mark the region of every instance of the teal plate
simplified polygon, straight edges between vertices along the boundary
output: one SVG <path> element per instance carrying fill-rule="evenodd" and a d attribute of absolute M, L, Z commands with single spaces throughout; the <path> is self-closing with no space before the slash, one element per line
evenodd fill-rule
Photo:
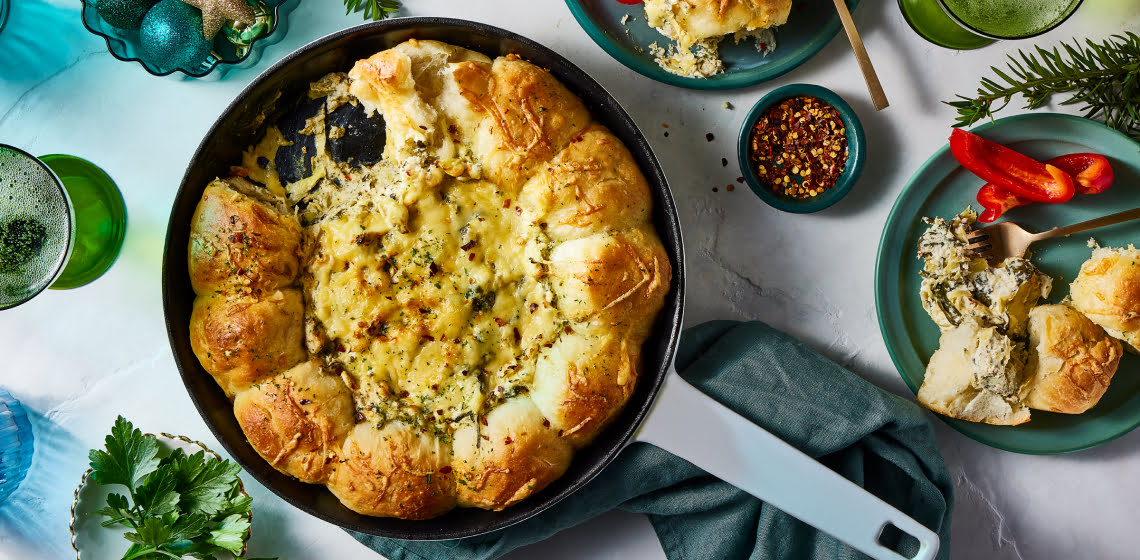
<path fill-rule="evenodd" d="M 684 88 L 718 90 L 747 87 L 777 77 L 795 68 L 819 52 L 836 34 L 842 26 L 832 0 L 794 0 L 787 23 L 776 28 L 777 49 L 766 56 L 759 52 L 750 40 L 735 44 L 730 38 L 721 42 L 720 52 L 725 68 L 724 73 L 707 78 L 693 78 L 674 75 L 660 68 L 649 53 L 648 46 L 655 42 L 664 47 L 673 42 L 647 25 L 643 5 L 627 5 L 614 0 L 566 0 L 568 6 L 580 25 L 600 47 L 617 60 L 634 71 L 660 82 Z M 851 11 L 858 5 L 858 0 L 846 0 Z M 621 21 L 627 14 L 630 19 L 624 26 Z"/>
<path fill-rule="evenodd" d="M 977 209 L 975 194 L 984 182 L 959 166 L 946 145 L 925 162 L 902 190 L 885 224 L 878 251 L 875 282 L 876 305 L 880 327 L 889 352 L 904 381 L 915 393 L 923 379 L 926 362 L 938 346 L 939 330 L 922 308 L 919 296 L 921 260 L 916 257 L 918 239 L 925 230 L 921 217 L 951 217 L 970 205 Z M 1035 204 L 1011 210 L 1005 217 L 1035 231 L 1071 224 L 1140 206 L 1140 144 L 1122 134 L 1089 119 L 1057 114 L 1025 114 L 978 126 L 972 131 L 1041 160 L 1072 152 L 1096 152 L 1109 157 L 1116 175 L 1113 186 L 1099 195 L 1079 195 L 1063 205 Z M 1126 353 L 1106 394 L 1093 409 L 1077 416 L 1033 410 L 1030 422 L 1017 426 L 995 426 L 939 417 L 965 435 L 996 448 L 1027 454 L 1059 454 L 1089 448 L 1123 435 L 1140 424 L 1140 357 Z M 1132 222 L 1033 245 L 1032 262 L 1055 279 L 1049 302 L 1058 302 L 1068 294 L 1070 283 L 1092 251 L 1085 245 L 1090 236 L 1106 247 L 1140 243 L 1140 224 Z"/>

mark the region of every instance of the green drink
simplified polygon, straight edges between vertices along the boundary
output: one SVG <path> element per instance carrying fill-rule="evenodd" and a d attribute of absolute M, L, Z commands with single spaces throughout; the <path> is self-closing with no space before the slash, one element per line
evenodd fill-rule
<path fill-rule="evenodd" d="M 995 39 L 1019 39 L 1035 36 L 1055 28 L 1066 20 L 1081 5 L 1081 0 L 897 0 L 904 18 L 914 31 L 932 43 L 951 49 L 975 49 L 989 44 Z"/>
<path fill-rule="evenodd" d="M 77 287 L 91 282 L 108 269 L 118 255 L 125 234 L 126 214 L 121 195 L 111 179 L 90 162 L 72 156 L 52 155 L 38 159 L 16 148 L 0 145 L 0 309 L 6 309 L 27 301 L 48 287 L 61 289 Z"/>
<path fill-rule="evenodd" d="M 1080 4 L 1080 0 L 940 0 L 949 14 L 965 27 L 982 35 L 997 38 L 1024 38 L 1040 34 L 1058 25 L 1071 15 Z"/>

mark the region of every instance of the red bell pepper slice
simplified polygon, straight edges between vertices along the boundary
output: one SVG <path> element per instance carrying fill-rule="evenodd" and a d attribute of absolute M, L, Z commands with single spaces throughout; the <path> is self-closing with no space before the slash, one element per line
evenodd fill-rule
<path fill-rule="evenodd" d="M 978 217 L 978 221 L 988 223 L 993 222 L 999 218 L 1007 211 L 1013 208 L 1028 204 L 1032 202 L 1004 190 L 1000 187 L 993 183 L 987 183 L 977 192 L 977 202 L 985 209 Z"/>
<path fill-rule="evenodd" d="M 961 129 L 955 128 L 950 138 L 951 152 L 962 166 L 981 178 L 1025 199 L 1038 202 L 1060 203 L 1070 200 L 1075 193 L 1074 181 L 1070 175 L 1053 165 L 1042 163 L 1016 151 Z"/>
<path fill-rule="evenodd" d="M 1053 165 L 1072 176 L 1076 184 L 1075 189 L 1078 194 L 1096 194 L 1104 191 L 1113 183 L 1114 173 L 1109 161 L 1102 155 L 1094 153 L 1073 153 L 1049 159 L 1046 163 Z"/>

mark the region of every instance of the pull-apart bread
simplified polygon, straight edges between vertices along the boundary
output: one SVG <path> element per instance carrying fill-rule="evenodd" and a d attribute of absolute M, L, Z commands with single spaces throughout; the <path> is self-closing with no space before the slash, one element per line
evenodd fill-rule
<path fill-rule="evenodd" d="M 920 403 L 935 412 L 959 419 L 1001 425 L 1016 425 L 1030 420 L 1030 409 L 1075 414 L 1088 410 L 1102 398 L 1118 366 L 1121 355 L 1120 343 L 1074 308 L 1067 305 L 1037 305 L 1051 290 L 1052 280 L 1025 258 L 1010 258 L 994 267 L 966 251 L 967 237 L 977 216 L 969 210 L 951 219 L 927 219 L 929 226 L 919 242 L 919 257 L 925 260 L 921 293 L 922 305 L 941 330 L 940 345 L 930 359 L 917 397 Z"/>
<path fill-rule="evenodd" d="M 274 126 L 243 157 L 237 176 L 209 184 L 193 220 L 188 259 L 197 297 L 191 322 L 192 345 L 203 367 L 234 400 L 234 412 L 252 447 L 275 468 L 305 482 L 325 485 L 348 507 L 362 514 L 416 519 L 436 516 L 458 506 L 500 510 L 530 496 L 563 474 L 576 450 L 590 443 L 629 399 L 639 375 L 641 350 L 672 282 L 669 259 L 650 221 L 650 188 L 626 147 L 592 117 L 583 103 L 546 71 L 512 55 L 494 59 L 440 42 L 411 40 L 358 62 L 348 74 L 332 74 L 313 84 L 309 95 L 319 107 L 300 133 L 313 135 L 301 150 Z M 383 157 L 372 165 L 333 158 L 329 147 L 358 131 L 331 123 L 345 109 L 384 120 Z M 304 158 L 304 176 L 288 181 L 280 171 L 286 151 Z"/>
<path fill-rule="evenodd" d="M 1115 248 L 1099 247 L 1094 250 L 1091 257 L 1082 266 L 1078 275 L 1071 285 L 1070 292 L 1073 306 L 1113 336 L 1123 341 L 1127 350 L 1134 353 L 1140 353 L 1140 285 L 1140 251 L 1130 245 L 1125 248 Z"/>

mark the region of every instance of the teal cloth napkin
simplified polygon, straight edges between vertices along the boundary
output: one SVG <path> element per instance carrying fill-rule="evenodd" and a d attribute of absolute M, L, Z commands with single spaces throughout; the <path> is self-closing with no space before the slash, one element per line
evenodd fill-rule
<path fill-rule="evenodd" d="M 684 331 L 675 361 L 681 376 L 707 394 L 860 485 L 938 533 L 942 542 L 938 558 L 948 559 L 953 486 L 925 414 L 914 403 L 881 390 L 789 336 L 759 322 L 714 321 Z M 627 447 L 603 472 L 569 498 L 526 521 L 487 535 L 448 541 L 404 541 L 352 533 L 356 539 L 392 560 L 494 559 L 615 508 L 647 514 L 670 560 L 783 559 L 858 559 L 864 555 L 746 493 L 711 476 L 690 463 L 648 444 L 638 443 Z M 900 547 L 909 557 L 916 549 L 905 542 Z"/>

